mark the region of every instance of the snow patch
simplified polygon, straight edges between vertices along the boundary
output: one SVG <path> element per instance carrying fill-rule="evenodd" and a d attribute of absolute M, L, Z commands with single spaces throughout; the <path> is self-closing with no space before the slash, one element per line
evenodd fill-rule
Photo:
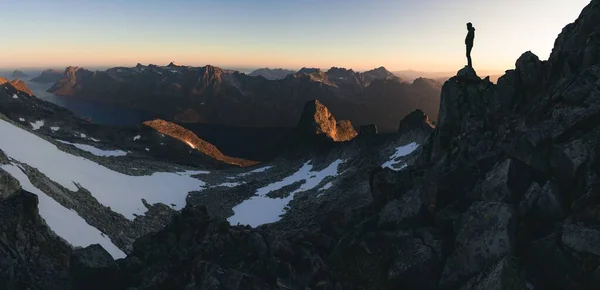
<path fill-rule="evenodd" d="M 58 131 L 60 128 L 61 127 L 50 127 L 50 129 L 54 132 Z"/>
<path fill-rule="evenodd" d="M 388 168 L 397 171 L 404 169 L 407 165 L 405 164 L 398 166 L 399 160 L 395 160 L 397 159 L 408 155 L 415 151 L 419 146 L 417 143 L 413 142 L 406 145 L 402 146 L 396 148 L 396 152 L 391 156 L 389 160 L 382 165 L 383 168 Z"/>
<path fill-rule="evenodd" d="M 42 120 L 40 120 L 33 123 L 30 123 L 32 127 L 33 130 L 39 130 L 43 125 L 44 127 L 44 121 Z"/>
<path fill-rule="evenodd" d="M 35 194 L 38 196 L 38 205 L 39 213 L 51 230 L 73 246 L 78 247 L 86 247 L 93 244 L 99 244 L 112 255 L 113 259 L 125 258 L 126 254 L 113 244 L 111 240 L 100 231 L 94 227 L 90 225 L 80 216 L 74 211 L 66 208 L 44 193 L 33 185 L 25 173 L 15 165 L 2 165 L 1 168 L 10 174 L 19 181 L 23 189 Z"/>
<path fill-rule="evenodd" d="M 142 136 L 138 135 L 133 137 L 133 141 L 139 140 L 141 137 Z"/>
<path fill-rule="evenodd" d="M 80 135 L 81 138 L 87 138 L 87 135 L 82 133 Z"/>
<path fill-rule="evenodd" d="M 13 94 L 12 98 L 13 96 L 13 99 L 19 99 L 18 95 L 17 94 Z"/>
<path fill-rule="evenodd" d="M 312 171 L 312 166 L 309 160 L 295 173 L 279 181 L 258 189 L 255 196 L 239 204 L 233 208 L 234 215 L 227 219 L 232 225 L 241 224 L 246 224 L 255 227 L 265 224 L 276 222 L 281 219 L 281 215 L 285 214 L 285 209 L 296 193 L 304 192 L 313 189 L 324 179 L 331 176 L 338 176 L 338 166 L 346 161 L 337 159 L 326 168 L 320 171 Z M 270 198 L 266 196 L 269 193 L 303 180 L 305 182 L 297 189 L 284 198 Z"/>
<path fill-rule="evenodd" d="M 95 142 L 100 142 L 101 140 L 93 138 L 94 137 L 90 137 L 89 139 Z"/>
<path fill-rule="evenodd" d="M 149 148 L 145 148 L 145 150 L 149 152 L 151 150 Z"/>
<path fill-rule="evenodd" d="M 246 176 L 255 173 L 259 173 L 263 172 L 272 168 L 274 166 L 266 166 L 261 168 L 260 168 L 244 173 L 239 174 L 239 176 Z"/>
<path fill-rule="evenodd" d="M 211 188 L 222 187 L 227 187 L 231 188 L 236 187 L 245 183 L 241 182 L 225 182 L 227 183 L 216 184 L 218 185 L 211 186 Z"/>
<path fill-rule="evenodd" d="M 19 121 L 24 122 L 25 122 L 25 119 L 23 118 L 19 118 Z"/>
<path fill-rule="evenodd" d="M 319 191 L 323 191 L 328 189 L 332 187 L 333 186 L 332 182 L 328 182 L 328 183 L 324 185 L 324 186 L 319 189 Z"/>
<path fill-rule="evenodd" d="M 328 182 L 328 183 L 324 185 L 324 186 L 319 189 L 320 192 L 322 192 L 318 194 L 317 197 L 318 198 L 324 195 L 325 194 L 324 190 L 325 191 L 333 186 L 332 182 Z"/>
<path fill-rule="evenodd" d="M 0 147 L 7 156 L 35 168 L 52 180 L 58 183 L 67 189 L 75 192 L 79 190 L 78 185 L 86 189 L 103 205 L 110 206 L 113 211 L 131 220 L 137 215 L 143 215 L 147 210 L 141 200 L 146 199 L 148 203 L 176 204 L 175 208 L 179 210 L 185 206 L 188 193 L 192 191 L 200 191 L 204 189 L 205 183 L 191 175 L 205 174 L 209 171 L 159 172 L 144 176 L 131 176 L 111 170 L 97 163 L 79 156 L 75 156 L 59 150 L 54 144 L 14 125 L 0 119 L 0 133 L 4 136 L 11 136 L 11 138 L 0 138 Z"/>
<path fill-rule="evenodd" d="M 120 150 L 104 150 L 88 145 L 84 144 L 80 144 L 68 142 L 67 141 L 57 140 L 57 141 L 62 143 L 65 144 L 71 145 L 79 149 L 93 154 L 94 155 L 104 157 L 113 157 L 126 156 L 127 152 Z"/>

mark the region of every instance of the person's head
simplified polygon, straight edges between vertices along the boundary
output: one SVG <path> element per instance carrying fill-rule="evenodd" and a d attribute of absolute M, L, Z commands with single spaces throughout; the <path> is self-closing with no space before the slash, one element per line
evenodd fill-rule
<path fill-rule="evenodd" d="M 471 29 L 473 27 L 471 22 L 469 22 L 466 24 L 468 29 Z"/>

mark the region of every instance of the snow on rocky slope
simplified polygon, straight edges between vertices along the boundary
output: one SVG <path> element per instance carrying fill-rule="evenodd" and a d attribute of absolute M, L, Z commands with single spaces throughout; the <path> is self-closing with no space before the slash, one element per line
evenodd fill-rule
<path fill-rule="evenodd" d="M 291 226 L 313 219 L 320 213 L 314 209 L 344 207 L 350 204 L 358 206 L 370 200 L 365 176 L 375 165 L 401 169 L 409 160 L 405 158 L 419 146 L 411 140 L 396 136 L 387 137 L 386 141 L 374 144 L 359 140 L 334 146 L 325 153 L 279 158 L 269 163 L 250 168 L 209 169 L 201 164 L 195 168 L 157 159 L 146 150 L 148 143 L 141 143 L 138 147 L 120 147 L 118 142 L 106 142 L 110 137 L 96 135 L 80 125 L 52 115 L 41 116 L 37 111 L 0 111 L 0 134 L 7 137 L 0 138 L 0 169 L 19 181 L 23 189 L 37 195 L 39 199 L 39 212 L 52 231 L 76 248 L 100 243 L 114 258 L 122 258 L 129 252 L 134 241 L 141 236 L 160 230 L 186 203 L 206 205 L 209 211 L 236 224 L 259 226 L 276 226 L 278 221 Z M 6 96 L 0 95 L 0 108 L 5 101 L 34 103 L 33 108 L 44 104 L 32 97 L 16 92 Z M 147 142 L 143 132 L 131 131 L 121 138 L 133 143 Z M 18 119 L 36 120 L 36 127 Z"/>

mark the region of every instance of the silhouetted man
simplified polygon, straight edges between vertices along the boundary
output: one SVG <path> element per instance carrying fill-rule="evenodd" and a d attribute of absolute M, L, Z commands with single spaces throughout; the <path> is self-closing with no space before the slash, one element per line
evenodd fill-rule
<path fill-rule="evenodd" d="M 466 54 L 468 62 L 468 66 L 472 68 L 471 51 L 473 46 L 475 35 L 475 28 L 471 25 L 473 24 L 469 22 L 467 25 L 468 32 L 465 40 L 466 48 Z"/>

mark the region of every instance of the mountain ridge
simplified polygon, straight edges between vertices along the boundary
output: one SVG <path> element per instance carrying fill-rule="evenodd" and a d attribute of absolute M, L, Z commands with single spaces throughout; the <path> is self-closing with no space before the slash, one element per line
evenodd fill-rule
<path fill-rule="evenodd" d="M 62 79 L 55 83 L 48 91 L 57 95 L 85 98 L 118 104 L 159 114 L 168 121 L 199 123 L 216 123 L 226 125 L 240 125 L 257 127 L 274 126 L 294 127 L 302 111 L 298 109 L 311 99 L 318 99 L 329 107 L 336 115 L 349 120 L 357 126 L 374 123 L 383 131 L 393 131 L 400 119 L 418 106 L 435 118 L 437 109 L 435 105 L 439 87 L 407 84 L 401 83 L 399 79 L 383 68 L 364 73 L 356 73 L 351 70 L 333 68 L 326 72 L 315 69 L 306 69 L 280 80 L 268 80 L 210 66 L 200 67 L 166 67 L 139 65 L 133 68 L 116 67 L 103 71 L 92 72 L 82 68 L 68 67 Z M 388 108 L 390 103 L 400 109 L 383 116 L 380 112 Z M 372 90 L 371 85 L 378 86 L 381 90 Z"/>

